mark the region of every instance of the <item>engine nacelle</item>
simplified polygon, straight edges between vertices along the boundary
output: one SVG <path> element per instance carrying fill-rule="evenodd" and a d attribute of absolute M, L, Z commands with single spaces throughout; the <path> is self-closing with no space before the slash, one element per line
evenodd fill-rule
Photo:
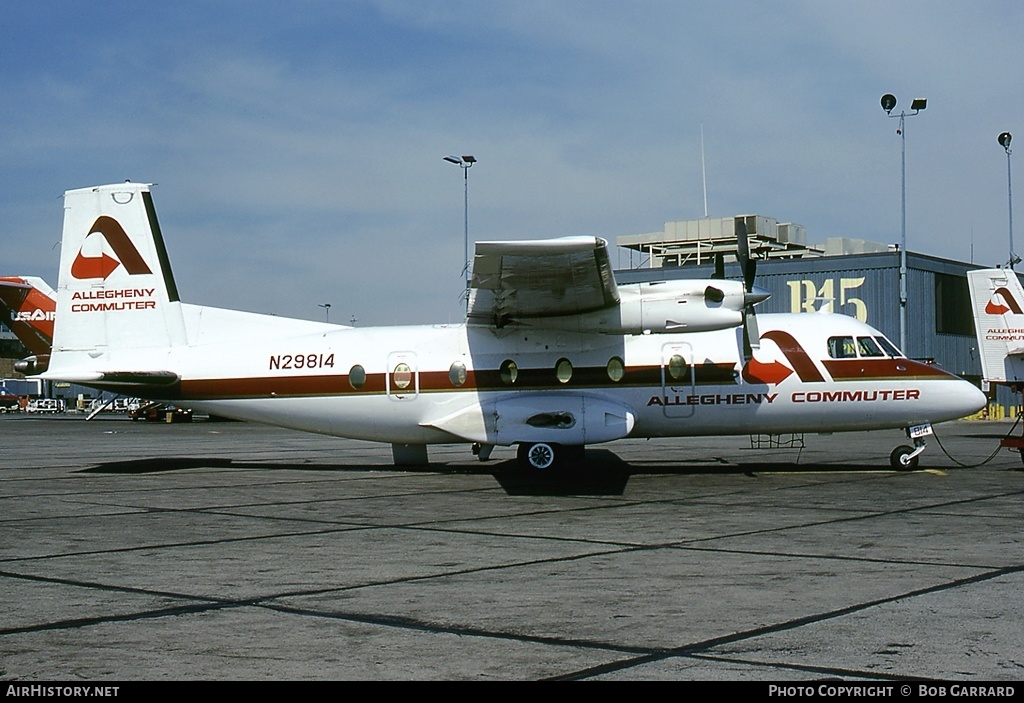
<path fill-rule="evenodd" d="M 49 354 L 29 356 L 14 363 L 14 370 L 26 376 L 32 376 L 44 373 L 48 368 L 50 358 Z"/>
<path fill-rule="evenodd" d="M 619 327 L 618 333 L 633 334 L 655 334 L 706 331 L 736 327 L 742 324 L 745 294 L 742 283 L 736 281 L 716 280 L 673 280 L 620 286 Z"/>
<path fill-rule="evenodd" d="M 742 326 L 745 306 L 767 298 L 767 292 L 757 289 L 751 293 L 746 293 L 740 281 L 716 280 L 678 280 L 618 285 L 620 304 L 613 308 L 579 315 L 532 319 L 522 323 L 534 327 L 549 329 L 567 329 L 608 334 L 661 334 L 708 331 Z"/>

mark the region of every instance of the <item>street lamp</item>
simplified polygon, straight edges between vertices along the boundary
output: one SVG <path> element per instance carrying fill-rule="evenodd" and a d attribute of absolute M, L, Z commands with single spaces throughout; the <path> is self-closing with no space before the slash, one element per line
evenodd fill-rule
<path fill-rule="evenodd" d="M 326 304 L 319 304 L 318 306 L 325 309 L 326 322 L 330 323 L 329 322 L 329 311 L 332 306 L 328 303 Z"/>
<path fill-rule="evenodd" d="M 465 289 L 463 294 L 465 297 L 468 310 L 470 281 L 469 275 L 470 265 L 469 259 L 468 214 L 468 171 L 477 160 L 473 155 L 465 155 L 458 157 L 449 155 L 442 158 L 448 162 L 460 166 L 464 172 L 464 263 L 463 274 L 465 277 Z"/>
<path fill-rule="evenodd" d="M 884 94 L 881 99 L 881 106 L 889 117 L 899 117 L 899 125 L 896 133 L 901 136 L 902 147 L 901 162 L 901 216 L 900 273 L 900 345 L 903 352 L 907 354 L 906 323 L 907 291 L 907 265 L 906 226 L 906 155 L 905 132 L 905 117 L 915 115 L 926 108 L 927 100 L 919 98 L 913 100 L 910 109 L 914 112 L 908 113 L 902 111 L 897 115 L 892 114 L 892 110 L 896 107 L 897 99 L 893 94 Z"/>
<path fill-rule="evenodd" d="M 1010 156 L 1012 152 L 1010 146 L 1012 135 L 1008 132 L 1004 132 L 999 135 L 998 140 L 999 144 L 1003 147 L 1006 152 L 1007 158 L 1007 172 L 1008 188 L 1009 210 L 1009 266 L 1012 271 L 1016 263 L 1021 260 L 1014 254 L 1013 239 L 1012 200 L 1011 172 L 1010 165 Z"/>

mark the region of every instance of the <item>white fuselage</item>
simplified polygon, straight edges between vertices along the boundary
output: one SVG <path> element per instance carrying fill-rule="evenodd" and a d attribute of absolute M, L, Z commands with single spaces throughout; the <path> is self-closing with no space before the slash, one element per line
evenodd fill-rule
<path fill-rule="evenodd" d="M 825 314 L 759 315 L 762 342 L 751 368 L 740 361 L 740 329 L 678 334 L 625 335 L 585 334 L 521 328 L 497 331 L 483 327 L 456 325 L 336 329 L 279 339 L 260 339 L 247 344 L 240 339 L 163 350 L 159 359 L 132 358 L 141 367 L 171 368 L 182 380 L 164 400 L 214 414 L 344 437 L 407 444 L 423 444 L 474 441 L 503 445 L 538 439 L 501 423 L 524 403 L 554 412 L 564 405 L 590 414 L 584 435 L 560 428 L 537 430 L 545 439 L 565 437 L 564 443 L 590 443 L 628 436 L 636 437 L 837 431 L 903 427 L 960 418 L 984 406 L 983 394 L 968 382 L 932 366 L 889 356 L 835 358 L 829 355 L 829 339 L 882 336 L 877 331 L 846 316 Z"/>

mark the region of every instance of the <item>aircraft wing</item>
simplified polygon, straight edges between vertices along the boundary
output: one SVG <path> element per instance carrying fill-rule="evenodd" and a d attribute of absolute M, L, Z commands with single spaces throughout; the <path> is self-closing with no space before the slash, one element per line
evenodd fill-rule
<path fill-rule="evenodd" d="M 612 272 L 605 239 L 579 236 L 542 240 L 478 242 L 476 246 L 467 317 L 471 324 L 492 325 L 500 329 L 510 322 L 582 314 L 613 308 L 619 304 L 620 298 Z"/>

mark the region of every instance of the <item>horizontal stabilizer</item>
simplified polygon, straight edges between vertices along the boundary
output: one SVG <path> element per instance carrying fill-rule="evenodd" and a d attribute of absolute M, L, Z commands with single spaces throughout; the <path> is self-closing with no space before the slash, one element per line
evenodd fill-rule
<path fill-rule="evenodd" d="M 178 374 L 168 371 L 84 371 L 64 370 L 57 375 L 53 374 L 54 378 L 70 382 L 99 387 L 116 387 L 128 390 L 132 387 L 144 387 L 149 388 L 170 386 L 181 380 Z M 52 374 L 43 374 L 43 379 L 48 378 Z"/>

